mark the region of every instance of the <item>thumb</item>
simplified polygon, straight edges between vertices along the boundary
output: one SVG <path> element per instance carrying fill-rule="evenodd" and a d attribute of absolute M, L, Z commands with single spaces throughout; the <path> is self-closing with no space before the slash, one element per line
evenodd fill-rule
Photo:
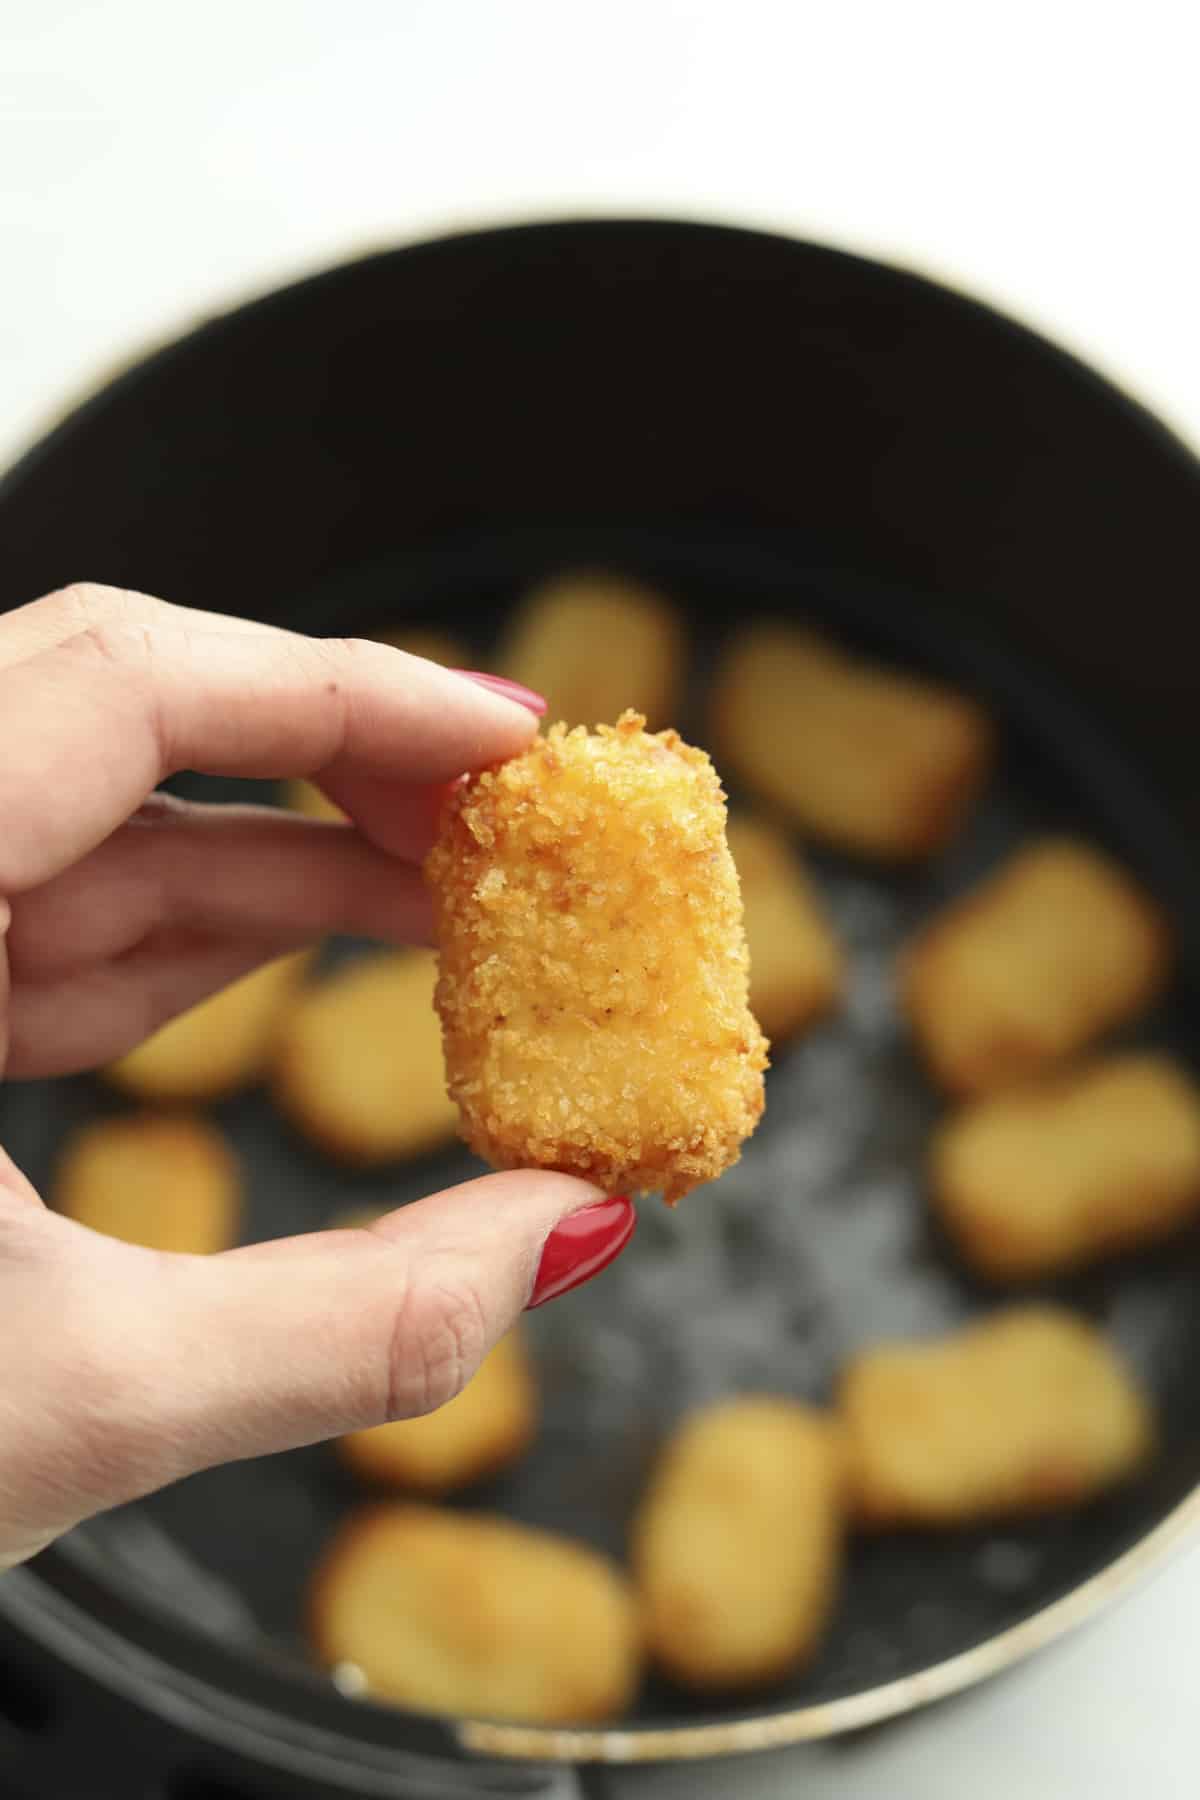
<path fill-rule="evenodd" d="M 59 1369 L 57 1386 L 56 1504 L 52 1530 L 218 1462 L 297 1447 L 341 1432 L 427 1412 L 453 1398 L 523 1309 L 598 1273 L 628 1243 L 636 1221 L 630 1201 L 606 1199 L 588 1184 L 564 1174 L 513 1172 L 472 1181 L 398 1210 L 365 1229 L 331 1231 L 261 1244 L 206 1258 L 165 1256 L 102 1240 L 87 1236 L 86 1255 L 69 1259 L 91 1265 L 88 1304 L 73 1310 L 74 1371 Z M 72 1520 L 61 1518 L 64 1483 L 73 1492 Z"/>

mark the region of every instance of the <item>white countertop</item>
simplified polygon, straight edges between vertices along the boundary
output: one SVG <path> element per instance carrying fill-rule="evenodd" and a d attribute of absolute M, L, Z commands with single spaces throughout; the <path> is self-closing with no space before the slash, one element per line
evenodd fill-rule
<path fill-rule="evenodd" d="M 1186 0 L 1145 0 L 1137 9 L 1048 0 L 985 7 L 929 1 L 609 0 L 603 8 L 528 0 L 215 0 L 199 8 L 134 0 L 0 0 L 0 457 L 11 456 L 104 371 L 211 310 L 362 249 L 470 224 L 567 213 L 662 213 L 764 224 L 914 265 L 1018 313 L 1123 382 L 1194 444 L 1200 444 L 1200 274 L 1196 78 L 1200 17 Z M 794 1752 L 728 1768 L 722 1778 L 683 1768 L 647 1778 L 657 1800 L 727 1794 L 861 1800 L 1034 1800 L 1181 1800 L 1200 1791 L 1200 1546 L 1110 1616 L 1001 1681 L 852 1748 Z"/>

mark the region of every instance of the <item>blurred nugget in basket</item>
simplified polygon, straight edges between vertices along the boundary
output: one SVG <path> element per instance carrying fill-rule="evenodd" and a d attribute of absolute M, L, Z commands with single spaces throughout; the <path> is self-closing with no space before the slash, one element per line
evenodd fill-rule
<path fill-rule="evenodd" d="M 470 652 L 451 635 L 434 627 L 399 627 L 391 631 L 382 630 L 359 634 L 368 639 L 448 668 L 463 669 L 469 664 Z M 341 820 L 346 816 L 313 782 L 295 780 L 284 784 L 282 799 L 287 808 L 311 818 Z"/>
<path fill-rule="evenodd" d="M 990 877 L 939 914 L 902 954 L 901 995 L 922 1051 L 935 1078 L 953 1092 L 973 1094 L 1008 1085 L 1072 1055 L 1152 1002 L 1166 984 L 1171 960 L 1170 933 L 1156 905 L 1115 862 L 1089 845 L 1066 838 L 1046 838 L 1023 848 Z"/>
<path fill-rule="evenodd" d="M 624 575 L 584 571 L 552 578 L 529 594 L 517 611 L 496 658 L 499 671 L 547 698 L 549 719 L 591 727 L 632 707 L 643 714 L 653 729 L 666 724 L 675 711 L 682 684 L 684 638 L 676 611 L 653 590 Z"/>
<path fill-rule="evenodd" d="M 764 621 L 750 626 L 733 640 L 716 675 L 712 705 L 714 744 L 720 762 L 807 832 L 845 850 L 877 859 L 903 861 L 927 856 L 945 844 L 963 822 L 989 768 L 993 742 L 991 723 L 977 703 L 929 680 L 873 664 L 844 651 L 815 633 L 786 623 Z"/>
<path fill-rule="evenodd" d="M 55 1209 L 93 1230 L 147 1248 L 176 1253 L 209 1254 L 228 1249 L 237 1239 L 242 1201 L 241 1175 L 235 1154 L 217 1130 L 199 1118 L 161 1113 L 136 1113 L 101 1119 L 81 1129 L 68 1143 L 57 1169 L 52 1198 Z"/>
<path fill-rule="evenodd" d="M 351 1433 L 340 1439 L 339 1450 L 348 1467 L 367 1480 L 431 1495 L 449 1492 L 491 1475 L 515 1460 L 532 1443 L 538 1419 L 538 1392 L 529 1353 L 519 1326 L 502 1337 L 458 1396 L 429 1414 Z"/>
<path fill-rule="evenodd" d="M 861 1524 L 879 1527 L 945 1527 L 1079 1505 L 1137 1472 L 1151 1454 L 1155 1435 L 1151 1409 L 1115 1349 L 1091 1325 L 1061 1308 L 1034 1305 L 1006 1309 L 937 1342 L 879 1344 L 859 1354 L 843 1372 L 839 1404 L 846 1426 L 854 1511 Z"/>
<path fill-rule="evenodd" d="M 628 1581 L 612 1562 L 582 1544 L 489 1515 L 441 1511 L 422 1505 L 394 1504 L 352 1514 L 321 1560 L 313 1580 L 310 1603 L 312 1639 L 318 1655 L 328 1666 L 348 1665 L 359 1672 L 371 1697 L 427 1711 L 530 1723 L 567 1724 L 609 1719 L 621 1715 L 633 1698 L 640 1671 L 640 1633 L 635 1602 Z"/>
<path fill-rule="evenodd" d="M 671 731 L 649 735 L 640 716 L 627 712 L 616 726 L 567 731 L 560 723 L 512 761 L 467 780 L 451 797 L 425 870 L 433 891 L 440 971 L 437 993 L 451 1092 L 462 1111 L 464 1135 L 474 1151 L 498 1167 L 546 1167 L 574 1173 L 617 1195 L 658 1191 L 671 1203 L 733 1164 L 762 1113 L 766 1042 L 747 1005 L 747 958 L 737 877 L 726 842 L 724 795 L 708 757 Z"/>
<path fill-rule="evenodd" d="M 454 1136 L 458 1113 L 447 1095 L 439 1026 L 433 1007 L 435 963 L 432 951 L 410 950 L 364 956 L 307 987 L 294 1001 L 280 1028 L 275 1072 L 275 1096 L 286 1116 L 319 1148 L 352 1164 L 367 1165 L 432 1150 Z"/>
<path fill-rule="evenodd" d="M 948 1119 L 934 1136 L 930 1161 L 934 1207 L 968 1263 L 986 1277 L 1002 1281 L 1048 1276 L 1163 1237 L 1200 1211 L 1200 1090 L 1193 1079 L 1166 1055 L 1131 1052 L 1091 1062 L 1031 1087 L 1022 1087 L 976 1101 Z"/>
<path fill-rule="evenodd" d="M 107 1080 L 125 1093 L 148 1102 L 206 1102 L 216 1100 L 260 1080 L 269 1064 L 283 1012 L 311 960 L 309 950 L 271 961 L 172 1020 L 104 1071 Z"/>
<path fill-rule="evenodd" d="M 740 882 L 750 963 L 750 1007 L 771 1042 L 780 1043 L 832 1009 L 841 998 L 846 974 L 841 949 L 822 911 L 806 872 L 784 835 L 765 822 L 743 814 L 730 817 L 727 837 Z"/>
<path fill-rule="evenodd" d="M 762 1685 L 780 1677 L 815 1650 L 833 1608 L 840 1572 L 845 1509 L 845 1465 L 840 1425 L 830 1416 L 784 1398 L 743 1397 L 706 1408 L 686 1419 L 663 1452 L 633 1525 L 632 1557 L 651 1655 L 675 1680 L 696 1690 L 718 1692 Z"/>

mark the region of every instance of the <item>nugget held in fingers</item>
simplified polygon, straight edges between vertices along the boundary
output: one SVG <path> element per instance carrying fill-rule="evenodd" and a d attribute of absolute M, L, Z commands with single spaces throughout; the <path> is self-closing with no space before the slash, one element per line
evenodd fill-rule
<path fill-rule="evenodd" d="M 317 1146 L 332 1156 L 364 1166 L 429 1151 L 454 1136 L 458 1113 L 447 1095 L 440 1032 L 433 1006 L 435 967 L 432 951 L 409 950 L 368 955 L 315 983 L 298 996 L 281 1024 L 276 1057 L 275 1096 L 287 1117 Z"/>
<path fill-rule="evenodd" d="M 359 1672 L 371 1697 L 427 1711 L 531 1723 L 581 1723 L 619 1717 L 633 1697 L 639 1674 L 640 1646 L 636 1606 L 626 1578 L 605 1558 L 581 1544 L 496 1517 L 399 1504 L 352 1514 L 316 1570 L 309 1609 L 316 1653 L 330 1666 L 347 1665 Z"/>
<path fill-rule="evenodd" d="M 715 679 L 713 706 L 714 743 L 720 761 L 807 832 L 845 850 L 884 860 L 905 861 L 927 856 L 945 844 L 963 822 L 992 760 L 993 730 L 977 703 L 928 679 L 877 665 L 846 652 L 812 631 L 766 620 L 743 631 L 733 642 Z"/>
<path fill-rule="evenodd" d="M 676 1681 L 698 1690 L 719 1692 L 754 1687 L 777 1679 L 815 1650 L 832 1610 L 840 1571 L 845 1497 L 844 1462 L 840 1426 L 829 1416 L 784 1398 L 746 1397 L 707 1407 L 686 1420 L 663 1452 L 634 1522 L 631 1555 L 651 1654 Z"/>
<path fill-rule="evenodd" d="M 949 1090 L 965 1094 L 981 1093 L 1032 1076 L 1075 1053 L 1155 1000 L 1166 983 L 1171 961 L 1170 933 L 1156 905 L 1118 864 L 1089 845 L 1066 838 L 1046 838 L 1018 852 L 994 874 L 934 919 L 902 956 L 900 993 L 931 1073 Z"/>
<path fill-rule="evenodd" d="M 1152 1451 L 1155 1433 L 1151 1409 L 1117 1352 L 1091 1325 L 1060 1308 L 1029 1306 L 1004 1310 L 939 1342 L 880 1344 L 855 1357 L 842 1376 L 839 1407 L 845 1423 L 855 1513 L 863 1525 L 944 1527 L 1076 1506 L 1136 1473 Z"/>
<path fill-rule="evenodd" d="M 147 1102 L 207 1102 L 217 1100 L 261 1079 L 269 1063 L 283 1012 L 309 964 L 311 953 L 304 950 L 264 965 L 172 1020 L 105 1070 L 105 1078 L 125 1093 Z"/>
<path fill-rule="evenodd" d="M 844 959 L 808 876 L 784 835 L 767 823 L 744 814 L 729 819 L 728 842 L 739 875 L 750 961 L 750 1007 L 772 1043 L 784 1041 L 830 1011 L 841 997 L 845 979 Z"/>
<path fill-rule="evenodd" d="M 152 1250 L 208 1255 L 230 1248 L 237 1239 L 242 1199 L 241 1173 L 234 1153 L 219 1132 L 203 1120 L 184 1115 L 137 1113 L 97 1120 L 70 1139 L 58 1166 L 51 1198 L 56 1209 L 93 1230 Z"/>
<path fill-rule="evenodd" d="M 660 595 L 632 578 L 609 573 L 585 571 L 554 578 L 532 592 L 518 610 L 496 660 L 500 672 L 547 698 L 550 718 L 591 727 L 632 707 L 642 713 L 653 728 L 664 725 L 674 712 L 681 685 L 684 651 L 683 636 L 678 614 Z"/>
<path fill-rule="evenodd" d="M 612 1194 L 660 1191 L 670 1203 L 733 1164 L 762 1112 L 766 1042 L 747 1005 L 747 959 L 737 878 L 725 839 L 725 799 L 708 757 L 669 731 L 650 736 L 638 715 L 626 713 L 616 727 L 570 731 L 560 724 L 507 764 L 469 779 L 451 798 L 425 869 L 433 891 L 441 970 L 437 990 L 451 1094 L 461 1110 L 463 1135 L 477 1153 L 498 1167 L 544 1167 L 580 1175 Z"/>
<path fill-rule="evenodd" d="M 338 1442 L 344 1463 L 366 1480 L 431 1495 L 451 1492 L 499 1471 L 520 1456 L 534 1438 L 538 1414 L 537 1385 L 524 1337 L 519 1327 L 510 1331 L 494 1346 L 468 1384 L 454 1399 L 427 1415 L 349 1433 Z"/>
<path fill-rule="evenodd" d="M 1130 1249 L 1163 1238 L 1200 1211 L 1200 1088 L 1180 1066 L 1161 1054 L 1131 1053 L 1095 1061 L 1028 1088 L 1022 1087 L 976 1101 L 948 1119 L 935 1135 L 930 1158 L 934 1208 L 970 1266 L 997 1281 L 1042 1277 L 1073 1269 L 1119 1249 Z"/>

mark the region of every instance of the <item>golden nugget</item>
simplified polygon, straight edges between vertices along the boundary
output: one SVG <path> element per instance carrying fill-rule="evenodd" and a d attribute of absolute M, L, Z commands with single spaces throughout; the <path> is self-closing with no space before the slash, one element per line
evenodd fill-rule
<path fill-rule="evenodd" d="M 1200 1090 L 1192 1077 L 1167 1056 L 1151 1053 L 1129 1053 L 1096 1060 L 1039 1084 L 981 1098 L 950 1117 L 934 1136 L 930 1161 L 934 1208 L 968 1263 L 986 1278 L 1001 1281 L 1045 1277 L 1078 1267 L 1117 1250 L 1131 1249 L 1167 1236 L 1200 1210 Z"/>
<path fill-rule="evenodd" d="M 1118 864 L 1086 843 L 1055 837 L 1033 842 L 934 919 L 902 955 L 900 995 L 933 1077 L 953 1093 L 978 1094 L 1030 1077 L 1077 1052 L 1157 999 L 1167 981 L 1171 959 L 1170 933 L 1156 905 Z"/>
<path fill-rule="evenodd" d="M 303 1134 L 332 1157 L 365 1166 L 432 1150 L 454 1136 L 458 1114 L 447 1093 L 439 1025 L 433 1009 L 434 957 L 428 950 L 370 953 L 311 985 L 297 997 L 282 1022 L 277 1043 L 274 1092 L 281 1109 Z"/>
<path fill-rule="evenodd" d="M 444 1494 L 495 1473 L 517 1459 L 534 1439 L 538 1416 L 538 1391 L 529 1354 L 521 1329 L 516 1326 L 493 1347 L 463 1391 L 432 1413 L 346 1434 L 338 1443 L 342 1459 L 354 1472 L 369 1481 L 428 1495 Z"/>
<path fill-rule="evenodd" d="M 371 1697 L 427 1711 L 542 1724 L 582 1723 L 618 1717 L 634 1697 L 640 1666 L 640 1636 L 636 1605 L 626 1578 L 606 1557 L 567 1539 L 492 1516 L 442 1511 L 421 1505 L 395 1504 L 352 1514 L 328 1550 L 311 1584 L 310 1617 L 314 1646 L 325 1664 L 357 1670 Z"/>
<path fill-rule="evenodd" d="M 656 592 L 629 577 L 599 572 L 581 572 L 553 578 L 531 593 L 518 610 L 496 659 L 500 672 L 547 698 L 550 718 L 590 727 L 635 707 L 654 728 L 665 724 L 674 712 L 682 685 L 684 642 L 677 612 Z"/>
<path fill-rule="evenodd" d="M 747 957 L 737 877 L 725 838 L 725 798 L 709 759 L 670 730 L 651 736 L 638 714 L 625 713 L 616 727 L 568 730 L 560 724 L 506 764 L 468 779 L 452 796 L 425 868 L 433 895 L 440 968 L 437 994 L 450 1088 L 470 1147 L 496 1167 L 544 1167 L 576 1174 L 615 1194 L 659 1191 L 670 1204 L 735 1162 L 762 1112 L 766 1042 L 748 1007 Z"/>
<path fill-rule="evenodd" d="M 882 667 L 843 650 L 815 632 L 782 622 L 763 621 L 736 636 L 715 679 L 712 706 L 714 745 L 721 763 L 809 834 L 846 850 L 882 860 L 906 861 L 924 857 L 942 847 L 961 826 L 990 766 L 994 733 L 985 712 L 973 701 L 926 678 Z"/>
<path fill-rule="evenodd" d="M 1095 1328 L 1062 1308 L 1030 1305 L 1002 1310 L 942 1340 L 878 1345 L 859 1354 L 842 1374 L 839 1405 L 846 1428 L 854 1510 L 860 1523 L 874 1527 L 951 1526 L 1078 1506 L 1140 1470 L 1153 1449 L 1155 1431 L 1151 1408 L 1118 1353 Z"/>
<path fill-rule="evenodd" d="M 840 1428 L 830 1416 L 783 1397 L 745 1397 L 710 1406 L 687 1418 L 663 1452 L 633 1525 L 632 1558 L 651 1656 L 677 1681 L 696 1690 L 717 1692 L 751 1688 L 775 1680 L 814 1652 L 829 1618 L 839 1581 L 845 1509 L 845 1470 Z"/>
<path fill-rule="evenodd" d="M 235 1154 L 218 1131 L 201 1118 L 163 1113 L 134 1113 L 97 1120 L 79 1131 L 69 1142 L 58 1167 L 51 1199 L 56 1209 L 90 1229 L 146 1248 L 175 1253 L 210 1254 L 229 1248 L 237 1239 L 242 1200 L 242 1181 Z"/>
<path fill-rule="evenodd" d="M 833 1010 L 842 996 L 846 973 L 843 955 L 806 872 L 784 834 L 765 821 L 743 814 L 729 818 L 728 841 L 740 882 L 750 963 L 750 1008 L 772 1043 L 782 1042 Z"/>

